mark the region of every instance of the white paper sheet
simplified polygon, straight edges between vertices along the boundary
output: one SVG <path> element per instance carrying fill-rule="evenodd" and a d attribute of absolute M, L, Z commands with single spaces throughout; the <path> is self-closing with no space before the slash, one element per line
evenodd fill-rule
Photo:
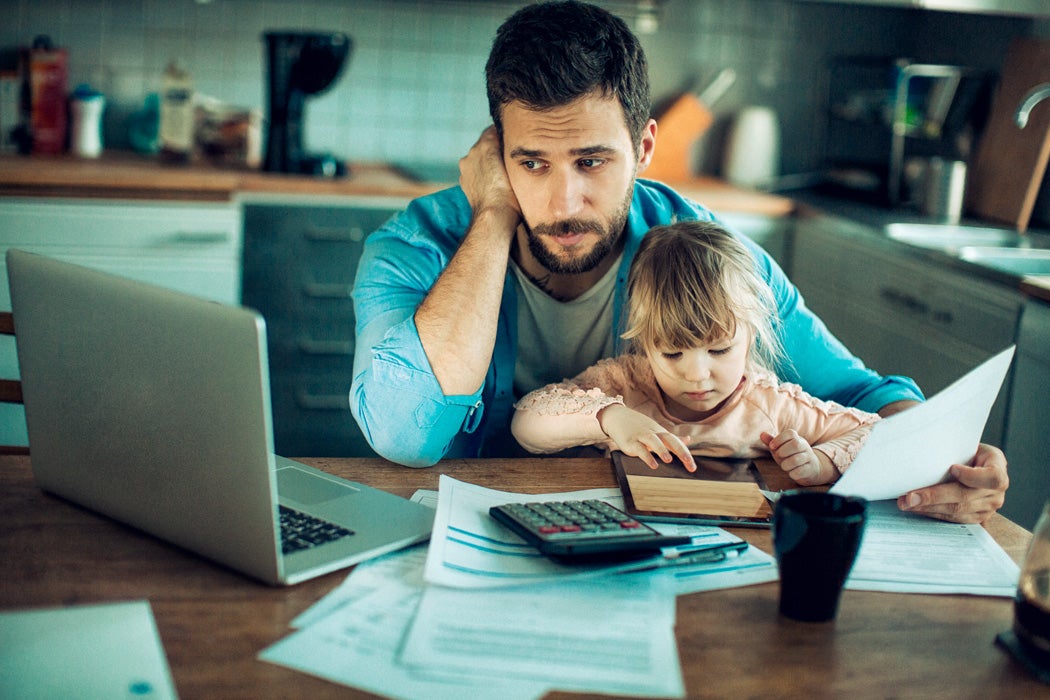
<path fill-rule="evenodd" d="M 428 546 L 424 543 L 358 563 L 342 583 L 295 618 L 290 625 L 294 628 L 302 629 L 318 622 L 340 609 L 392 584 L 403 585 L 421 591 L 425 585 L 422 576 Z"/>
<path fill-rule="evenodd" d="M 683 697 L 685 692 L 674 633 L 676 600 L 666 580 L 650 576 L 626 574 L 597 579 L 496 589 L 481 592 L 430 586 L 424 592 L 402 654 L 405 664 L 423 669 L 436 668 L 472 675 L 484 668 L 497 673 L 499 677 L 541 680 L 560 690 L 652 697 Z"/>
<path fill-rule="evenodd" d="M 131 602 L 7 612 L 0 613 L 0 696 L 7 698 L 67 699 L 72 698 L 96 699 L 123 698 L 172 699 L 177 697 L 169 668 L 148 601 Z"/>
<path fill-rule="evenodd" d="M 940 594 L 967 594 L 1004 597 L 1014 597 L 1019 576 L 1019 568 L 981 525 L 949 523 L 899 511 L 893 501 L 869 503 L 868 520 L 857 560 L 846 585 L 846 589 L 897 592 Z"/>
<path fill-rule="evenodd" d="M 421 543 L 386 555 L 370 559 L 356 565 L 340 585 L 295 618 L 290 625 L 295 629 L 303 628 L 323 619 L 339 608 L 365 596 L 375 590 L 386 587 L 389 581 L 408 585 L 421 590 L 424 585 L 422 574 L 427 551 L 428 543 Z M 437 491 L 420 489 L 413 494 L 411 500 L 431 508 L 437 508 Z"/>
<path fill-rule="evenodd" d="M 562 565 L 549 560 L 493 519 L 487 512 L 490 506 L 512 502 L 598 498 L 622 509 L 622 497 L 618 489 L 598 489 L 543 495 L 502 492 L 470 484 L 442 475 L 439 482 L 438 506 L 428 552 L 424 577 L 430 583 L 457 588 L 484 588 L 579 579 L 630 569 L 634 564 L 599 566 Z M 718 563 L 676 566 L 656 571 L 650 575 L 668 575 L 676 581 L 678 594 L 761 583 L 776 579 L 775 561 L 768 555 L 751 546 L 744 554 Z M 653 524 L 655 528 L 664 533 L 689 534 L 696 543 L 740 541 L 739 537 L 719 527 Z"/>
<path fill-rule="evenodd" d="M 868 439 L 849 468 L 832 488 L 831 492 L 874 500 L 895 499 L 909 491 L 945 481 L 951 464 L 966 464 L 973 458 L 986 422 L 1014 354 L 1014 345 L 985 362 L 927 401 L 875 423 Z"/>
<path fill-rule="evenodd" d="M 435 666 L 414 671 L 401 664 L 398 657 L 406 631 L 415 614 L 423 588 L 417 585 L 391 578 L 386 580 L 383 588 L 361 590 L 329 607 L 325 615 L 317 618 L 315 623 L 283 639 L 260 653 L 260 659 L 342 684 L 359 688 L 390 698 L 409 700 L 461 700 L 468 697 L 483 700 L 531 700 L 540 698 L 551 689 L 548 685 L 530 680 L 497 678 L 490 675 L 444 674 Z"/>

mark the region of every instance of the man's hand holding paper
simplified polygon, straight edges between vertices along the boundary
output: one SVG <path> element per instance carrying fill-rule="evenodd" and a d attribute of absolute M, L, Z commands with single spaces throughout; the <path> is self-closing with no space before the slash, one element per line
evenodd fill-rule
<path fill-rule="evenodd" d="M 925 403 L 893 415 L 875 425 L 868 440 L 849 469 L 832 489 L 836 493 L 861 496 L 871 500 L 897 499 L 901 509 L 955 522 L 983 522 L 1002 505 L 1006 476 L 1005 458 L 1000 450 L 980 443 L 980 436 L 1014 354 L 1012 346 L 982 364 Z"/>

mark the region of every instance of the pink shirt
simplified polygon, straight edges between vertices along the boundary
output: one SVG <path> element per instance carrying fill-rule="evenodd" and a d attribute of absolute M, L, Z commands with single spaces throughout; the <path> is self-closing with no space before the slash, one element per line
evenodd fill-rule
<path fill-rule="evenodd" d="M 773 374 L 763 371 L 746 376 L 740 386 L 715 413 L 699 422 L 682 421 L 670 414 L 647 359 L 639 355 L 624 355 L 617 358 L 602 360 L 573 379 L 546 386 L 529 393 L 518 402 L 512 425 L 513 435 L 530 452 L 547 453 L 582 445 L 594 445 L 610 450 L 611 442 L 600 426 L 597 415 L 601 408 L 614 403 L 621 403 L 650 417 L 679 437 L 690 437 L 689 447 L 693 454 L 717 457 L 768 457 L 769 452 L 759 437 L 763 431 L 774 435 L 792 427 L 815 448 L 826 454 L 841 474 L 852 462 L 879 416 L 816 398 L 804 392 L 798 385 L 780 382 Z"/>

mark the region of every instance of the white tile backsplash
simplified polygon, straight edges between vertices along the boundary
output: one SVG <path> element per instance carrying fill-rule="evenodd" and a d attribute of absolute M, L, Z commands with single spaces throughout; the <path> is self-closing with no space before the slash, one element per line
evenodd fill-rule
<path fill-rule="evenodd" d="M 198 90 L 241 106 L 265 109 L 265 54 L 262 35 L 268 29 L 343 31 L 351 36 L 355 47 L 343 75 L 329 92 L 307 102 L 306 147 L 348 159 L 455 163 L 489 121 L 484 91 L 484 63 L 497 26 L 524 1 L 499 0 L 210 0 L 2 0 L 4 19 L 0 24 L 0 49 L 9 52 L 43 33 L 70 50 L 70 88 L 87 81 L 107 94 L 106 137 L 110 146 L 126 146 L 123 122 L 159 84 L 165 65 L 176 58 L 193 73 Z M 782 162 L 786 171 L 812 169 L 820 154 L 821 93 L 812 88 L 830 55 L 867 52 L 920 57 L 925 46 L 936 46 L 936 60 L 967 61 L 973 47 L 944 40 L 959 34 L 981 43 L 980 57 L 994 66 L 1012 35 L 1031 31 L 1032 22 L 1022 19 L 958 17 L 950 14 L 774 0 L 664 0 L 658 33 L 641 37 L 650 61 L 654 100 L 667 97 L 692 77 L 709 78 L 722 67 L 736 67 L 739 80 L 714 110 L 723 122 L 744 104 L 769 104 L 779 111 L 784 129 Z M 631 0 L 598 0 L 630 20 Z"/>

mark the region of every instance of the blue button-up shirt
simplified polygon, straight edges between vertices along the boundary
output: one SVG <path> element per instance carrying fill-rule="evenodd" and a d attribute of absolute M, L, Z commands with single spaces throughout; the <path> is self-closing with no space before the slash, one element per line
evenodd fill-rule
<path fill-rule="evenodd" d="M 350 401 L 351 410 L 371 447 L 386 459 L 409 466 L 430 466 L 444 457 L 500 456 L 518 451 L 509 429 L 515 399 L 513 385 L 517 344 L 517 296 L 510 270 L 505 279 L 494 350 L 484 383 L 473 395 L 444 395 L 432 370 L 414 324 L 414 313 L 456 251 L 471 222 L 472 210 L 461 188 L 455 187 L 418 199 L 367 238 L 357 273 L 353 294 L 356 323 L 356 347 Z M 873 412 L 892 401 L 924 398 L 915 383 L 906 377 L 877 375 L 849 352 L 805 306 L 802 297 L 773 259 L 752 240 L 740 235 L 756 259 L 762 277 L 768 281 L 778 305 L 784 349 L 789 364 L 778 371 L 782 379 L 798 383 L 814 396 Z M 614 299 L 614 318 L 622 319 L 629 266 L 645 233 L 653 226 L 680 220 L 715 220 L 715 215 L 658 182 L 637 180 L 626 227 L 624 255 L 618 271 Z M 616 344 L 620 344 L 617 329 L 609 328 Z"/>

